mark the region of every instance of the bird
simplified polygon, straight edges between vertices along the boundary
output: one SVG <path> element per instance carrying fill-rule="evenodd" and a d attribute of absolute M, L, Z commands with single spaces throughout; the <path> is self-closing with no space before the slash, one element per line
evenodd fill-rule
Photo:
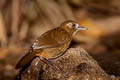
<path fill-rule="evenodd" d="M 73 35 L 75 35 L 77 31 L 78 32 L 80 30 L 87 30 L 87 28 L 85 27 L 80 26 L 77 22 L 70 20 L 66 20 L 68 21 L 63 21 L 65 22 L 61 23 L 61 25 L 57 27 L 47 31 L 47 32 L 44 33 L 33 42 L 32 46 L 30 46 L 30 48 L 26 54 L 20 59 L 15 68 L 18 69 L 22 68 L 26 65 L 35 57 L 39 57 L 41 61 L 45 62 L 46 64 L 55 66 L 56 65 L 52 64 L 50 60 L 52 60 L 58 58 L 63 55 L 64 55 L 65 51 L 68 49 L 73 38 Z"/>

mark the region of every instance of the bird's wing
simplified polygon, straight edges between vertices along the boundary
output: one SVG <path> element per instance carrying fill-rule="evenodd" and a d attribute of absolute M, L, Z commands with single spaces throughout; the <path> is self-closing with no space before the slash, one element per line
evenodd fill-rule
<path fill-rule="evenodd" d="M 34 42 L 29 51 L 25 56 L 21 58 L 21 59 L 16 66 L 16 69 L 22 68 L 23 67 L 32 60 L 35 55 L 35 54 L 34 50 L 46 48 L 51 48 L 58 47 L 62 44 L 58 43 L 58 41 L 57 41 L 51 36 L 52 32 L 53 31 L 49 31 L 47 32 L 42 35 Z M 31 48 L 32 48 L 32 49 L 31 50 Z"/>
<path fill-rule="evenodd" d="M 55 40 L 56 39 L 52 36 L 54 29 L 53 31 L 49 31 L 40 36 L 33 44 L 32 47 L 33 49 L 37 49 L 50 48 L 59 47 L 61 44 L 62 46 L 62 44 Z M 56 36 L 55 35 L 55 37 L 56 37 Z"/>

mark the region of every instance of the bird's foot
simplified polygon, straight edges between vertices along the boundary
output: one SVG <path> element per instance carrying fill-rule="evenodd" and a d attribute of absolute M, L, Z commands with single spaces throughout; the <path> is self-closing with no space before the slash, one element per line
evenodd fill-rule
<path fill-rule="evenodd" d="M 42 61 L 52 68 L 57 71 L 62 72 L 62 71 L 55 63 L 51 62 L 51 60 L 44 58 L 40 58 L 41 62 Z"/>

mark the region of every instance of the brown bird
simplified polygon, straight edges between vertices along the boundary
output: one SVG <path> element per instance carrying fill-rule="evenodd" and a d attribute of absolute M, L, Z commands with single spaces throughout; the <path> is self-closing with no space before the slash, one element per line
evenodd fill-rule
<path fill-rule="evenodd" d="M 47 63 L 48 64 L 50 63 L 51 65 L 50 61 L 51 59 L 55 59 L 59 57 L 64 54 L 65 50 L 66 51 L 70 44 L 72 39 L 72 37 L 77 31 L 82 30 L 86 30 L 88 29 L 84 27 L 80 27 L 78 23 L 71 20 L 70 20 L 63 22 L 60 26 L 48 31 L 43 34 L 38 38 L 35 41 L 31 47 L 28 53 L 24 56 L 23 56 L 16 66 L 15 68 L 17 69 L 22 68 L 27 64 L 36 56 L 40 57 L 40 61 L 41 60 Z"/>

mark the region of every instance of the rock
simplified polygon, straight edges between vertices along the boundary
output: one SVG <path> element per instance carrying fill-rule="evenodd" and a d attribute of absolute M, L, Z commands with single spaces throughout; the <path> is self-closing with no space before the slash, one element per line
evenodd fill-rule
<path fill-rule="evenodd" d="M 110 77 L 106 74 L 107 73 L 103 71 L 95 60 L 89 55 L 88 54 L 84 49 L 80 48 L 70 48 L 70 49 L 66 51 L 66 53 L 62 56 L 56 59 L 52 60 L 51 61 L 57 65 L 62 71 L 63 72 L 57 71 L 50 66 L 49 66 L 43 62 L 38 59 L 40 58 L 35 58 L 32 62 L 30 66 L 24 70 L 23 71 L 21 74 L 21 79 L 24 80 L 110 80 Z M 38 61 L 39 61 L 39 65 L 38 62 Z"/>

